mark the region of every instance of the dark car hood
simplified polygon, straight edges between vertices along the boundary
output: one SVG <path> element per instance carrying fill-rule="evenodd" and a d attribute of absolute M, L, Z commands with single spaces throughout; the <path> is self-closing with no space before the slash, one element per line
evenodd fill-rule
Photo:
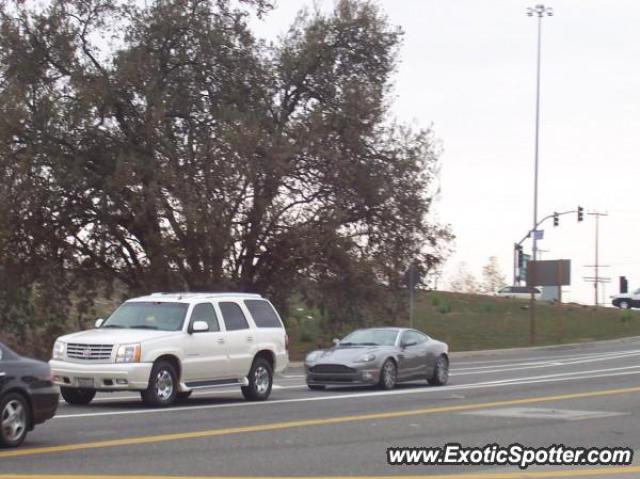
<path fill-rule="evenodd" d="M 338 362 L 336 363 L 348 362 L 356 360 L 368 353 L 373 353 L 385 349 L 393 349 L 393 347 L 387 346 L 339 346 L 324 351 L 315 362 L 329 363 Z"/>

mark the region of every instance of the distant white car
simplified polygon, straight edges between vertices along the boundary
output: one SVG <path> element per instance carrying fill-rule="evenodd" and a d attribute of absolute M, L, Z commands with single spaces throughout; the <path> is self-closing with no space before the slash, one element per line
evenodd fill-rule
<path fill-rule="evenodd" d="M 621 309 L 627 309 L 636 308 L 640 307 L 640 288 L 631 293 L 623 293 L 611 296 L 613 306 L 617 307 Z"/>
<path fill-rule="evenodd" d="M 156 293 L 126 301 L 108 319 L 96 321 L 96 329 L 61 336 L 55 343 L 50 364 L 54 382 L 60 386 L 61 394 L 69 404 L 88 404 L 98 391 L 139 390 L 145 403 L 154 406 L 167 406 L 179 399 L 187 398 L 193 390 L 238 384 L 247 400 L 264 400 L 268 398 L 272 388 L 274 372 L 282 372 L 288 363 L 287 336 L 282 321 L 271 303 L 257 294 L 233 293 Z"/>
<path fill-rule="evenodd" d="M 512 298 L 521 299 L 530 299 L 532 289 L 534 293 L 534 299 L 538 300 L 542 294 L 542 291 L 538 288 L 534 288 L 522 286 L 508 286 L 499 290 L 496 295 L 500 297 Z"/>

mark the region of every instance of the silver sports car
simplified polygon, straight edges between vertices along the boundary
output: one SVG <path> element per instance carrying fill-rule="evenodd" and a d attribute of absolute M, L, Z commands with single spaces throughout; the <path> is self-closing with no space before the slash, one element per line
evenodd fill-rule
<path fill-rule="evenodd" d="M 351 385 L 360 384 L 377 385 L 383 389 L 392 389 L 398 382 L 421 379 L 426 379 L 431 385 L 443 385 L 447 382 L 449 372 L 448 345 L 414 329 L 402 328 L 371 328 L 356 330 L 340 341 L 334 340 L 335 346 L 329 349 L 313 351 L 306 356 L 305 363 L 306 382 L 310 389 L 322 389 L 328 385 Z"/>

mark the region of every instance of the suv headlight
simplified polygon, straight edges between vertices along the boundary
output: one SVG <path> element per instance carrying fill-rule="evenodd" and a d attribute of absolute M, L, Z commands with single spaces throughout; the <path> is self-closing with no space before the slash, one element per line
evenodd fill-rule
<path fill-rule="evenodd" d="M 370 353 L 364 355 L 355 362 L 364 363 L 374 361 L 376 357 L 374 354 Z"/>
<path fill-rule="evenodd" d="M 60 341 L 56 341 L 54 344 L 52 352 L 52 358 L 57 360 L 64 359 L 66 346 L 64 342 Z"/>
<path fill-rule="evenodd" d="M 140 362 L 141 350 L 140 344 L 129 344 L 127 345 L 122 345 L 118 348 L 115 363 L 131 363 Z"/>

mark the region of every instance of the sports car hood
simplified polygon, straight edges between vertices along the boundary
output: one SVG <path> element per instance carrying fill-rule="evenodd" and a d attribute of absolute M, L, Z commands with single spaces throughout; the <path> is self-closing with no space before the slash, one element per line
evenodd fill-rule
<path fill-rule="evenodd" d="M 360 358 L 367 353 L 374 353 L 383 349 L 390 349 L 390 347 L 380 346 L 345 346 L 343 347 L 339 346 L 324 351 L 312 362 L 317 363 L 345 363 L 354 361 Z"/>

